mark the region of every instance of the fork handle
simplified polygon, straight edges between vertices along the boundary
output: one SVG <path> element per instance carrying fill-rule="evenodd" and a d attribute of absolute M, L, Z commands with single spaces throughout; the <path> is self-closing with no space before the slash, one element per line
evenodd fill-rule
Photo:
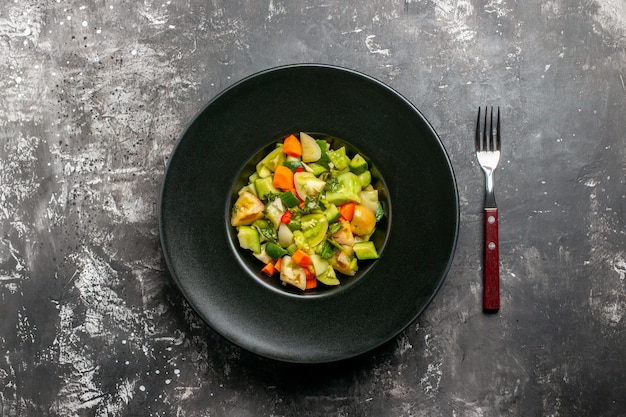
<path fill-rule="evenodd" d="M 483 307 L 484 312 L 495 312 L 499 310 L 500 306 L 500 288 L 499 265 L 499 249 L 498 226 L 498 208 L 484 208 L 484 246 Z"/>

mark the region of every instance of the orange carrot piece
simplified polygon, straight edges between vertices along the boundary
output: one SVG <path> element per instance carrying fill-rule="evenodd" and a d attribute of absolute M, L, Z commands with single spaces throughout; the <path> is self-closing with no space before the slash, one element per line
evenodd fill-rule
<path fill-rule="evenodd" d="M 292 260 L 297 264 L 305 268 L 309 267 L 313 263 L 311 257 L 305 252 L 298 248 L 292 256 Z"/>
<path fill-rule="evenodd" d="M 281 165 L 276 167 L 274 174 L 273 181 L 274 187 L 284 190 L 290 190 L 294 188 L 294 175 L 292 171 L 288 167 Z"/>
<path fill-rule="evenodd" d="M 268 263 L 263 267 L 262 272 L 271 277 L 275 272 L 275 267 L 271 262 L 269 263 Z"/>
<path fill-rule="evenodd" d="M 313 278 L 314 279 L 307 279 L 306 282 L 305 289 L 312 289 L 317 287 L 317 279 Z"/>
<path fill-rule="evenodd" d="M 282 258 L 279 258 L 274 265 L 275 270 L 279 272 L 281 272 Z"/>
<path fill-rule="evenodd" d="M 341 215 L 345 220 L 349 221 L 353 220 L 356 203 L 354 202 L 348 202 L 338 207 L 338 209 Z"/>
<path fill-rule="evenodd" d="M 301 143 L 295 135 L 289 135 L 284 141 L 282 150 L 285 154 L 293 156 L 298 157 L 302 155 L 302 150 Z"/>

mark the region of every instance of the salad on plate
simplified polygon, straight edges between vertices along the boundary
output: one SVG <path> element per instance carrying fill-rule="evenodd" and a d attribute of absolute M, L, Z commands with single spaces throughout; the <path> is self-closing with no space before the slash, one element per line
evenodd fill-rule
<path fill-rule="evenodd" d="M 256 164 L 256 169 L 245 186 L 238 190 L 238 196 L 231 210 L 231 225 L 236 228 L 239 247 L 250 251 L 261 263 L 260 268 L 268 277 L 278 275 L 284 285 L 290 285 L 304 291 L 321 285 L 332 286 L 341 285 L 341 275 L 354 276 L 359 268 L 359 263 L 377 259 L 379 250 L 371 239 L 378 223 L 385 215 L 378 191 L 372 185 L 372 169 L 362 154 L 349 155 L 344 145 L 332 150 L 328 141 L 315 135 L 301 132 L 286 137 Z"/>

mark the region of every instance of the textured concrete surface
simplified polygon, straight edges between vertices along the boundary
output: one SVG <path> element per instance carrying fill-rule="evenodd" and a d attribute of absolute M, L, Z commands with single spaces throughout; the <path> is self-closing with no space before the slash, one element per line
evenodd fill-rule
<path fill-rule="evenodd" d="M 0 416 L 626 416 L 626 117 L 626 3 L 622 0 L 456 0 L 356 1 L 264 0 L 260 1 L 202 0 L 2 0 L 0 8 Z M 445 284 L 425 313 L 397 338 L 367 356 L 331 366 L 293 366 L 259 358 L 232 345 L 203 325 L 174 288 L 160 252 L 157 224 L 158 194 L 168 156 L 184 127 L 205 102 L 242 77 L 272 66 L 298 62 L 322 62 L 353 68 L 382 80 L 413 102 L 433 124 L 449 152 L 457 175 L 462 212 L 459 248 Z M 502 308 L 496 316 L 481 312 L 482 175 L 471 152 L 476 109 L 482 105 L 500 105 L 503 117 L 503 157 L 496 179 L 500 215 Z"/>

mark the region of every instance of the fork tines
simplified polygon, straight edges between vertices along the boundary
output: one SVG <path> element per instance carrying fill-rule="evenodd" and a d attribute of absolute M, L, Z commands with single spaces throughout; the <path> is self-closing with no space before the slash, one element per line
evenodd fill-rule
<path fill-rule="evenodd" d="M 494 108 L 492 106 L 489 113 L 489 107 L 485 107 L 483 128 L 482 133 L 480 128 L 481 114 L 481 109 L 479 106 L 476 126 L 475 145 L 477 151 L 500 151 L 500 109 L 498 105 L 497 109 L 495 133 L 494 136 L 493 115 Z M 489 116 L 489 124 L 488 121 L 488 114 Z"/>

